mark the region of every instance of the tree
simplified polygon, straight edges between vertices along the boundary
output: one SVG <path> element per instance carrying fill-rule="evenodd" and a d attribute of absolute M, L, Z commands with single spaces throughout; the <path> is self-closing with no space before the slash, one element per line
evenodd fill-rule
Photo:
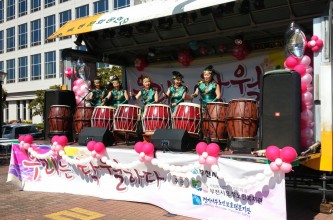
<path fill-rule="evenodd" d="M 122 74 L 121 67 L 117 66 L 112 66 L 112 68 L 102 67 L 104 68 L 99 68 L 97 71 L 97 77 L 98 75 L 101 79 L 103 85 L 107 85 L 108 82 L 110 82 L 110 77 L 114 75 L 117 75 L 121 81 Z"/>
<path fill-rule="evenodd" d="M 6 90 L 2 88 L 2 102 L 3 100 L 2 107 L 3 109 L 6 108 L 6 104 L 7 92 Z"/>
<path fill-rule="evenodd" d="M 32 112 L 32 116 L 37 116 L 39 115 L 43 117 L 44 111 L 44 104 L 45 94 L 45 90 L 38 90 L 35 92 L 36 98 L 30 102 L 29 107 L 29 108 Z M 59 90 L 60 89 L 60 85 L 52 85 L 54 86 L 50 86 L 49 89 L 55 89 Z"/>

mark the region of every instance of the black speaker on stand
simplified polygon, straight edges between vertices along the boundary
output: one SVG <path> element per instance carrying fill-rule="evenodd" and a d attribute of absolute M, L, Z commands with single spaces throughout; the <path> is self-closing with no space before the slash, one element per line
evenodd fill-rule
<path fill-rule="evenodd" d="M 109 146 L 113 145 L 114 141 L 113 135 L 111 133 L 108 129 L 109 128 L 99 127 L 83 127 L 83 129 L 79 135 L 78 138 L 78 143 L 81 145 L 86 146 L 89 141 L 102 142 L 103 142 L 105 146 Z"/>
<path fill-rule="evenodd" d="M 286 146 L 291 146 L 299 153 L 301 149 L 300 143 L 301 139 L 300 118 L 301 120 L 301 79 L 300 74 L 294 71 L 280 70 L 276 70 L 274 71 L 270 71 L 264 74 L 261 80 L 260 113 L 260 145 L 262 149 L 266 149 L 268 146 L 273 145 L 282 148 Z"/>
<path fill-rule="evenodd" d="M 155 149 L 163 151 L 163 152 L 168 151 L 173 151 L 182 152 L 190 150 L 190 139 L 189 135 L 187 131 L 183 129 L 156 129 L 152 137 L 151 141 L 154 146 L 155 146 Z"/>
<path fill-rule="evenodd" d="M 50 113 L 50 107 L 53 105 L 66 105 L 70 106 L 70 111 L 72 115 L 76 112 L 75 111 L 76 104 L 74 92 L 69 90 L 47 90 L 45 91 L 44 102 L 44 109 L 43 114 L 44 126 L 44 130 L 45 140 L 49 139 L 50 137 L 50 125 L 48 119 L 48 117 Z M 67 136 L 68 140 L 71 141 L 73 140 L 73 127 L 71 123 L 69 129 L 70 129 L 66 136 Z"/>

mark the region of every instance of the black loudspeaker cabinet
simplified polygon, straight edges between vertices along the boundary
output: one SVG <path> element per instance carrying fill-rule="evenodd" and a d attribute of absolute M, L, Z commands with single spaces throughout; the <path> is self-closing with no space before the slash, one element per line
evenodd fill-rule
<path fill-rule="evenodd" d="M 102 142 L 103 142 L 105 146 L 109 146 L 113 145 L 114 141 L 114 139 L 111 133 L 107 128 L 99 127 L 84 127 L 78 137 L 78 143 L 81 145 L 86 146 L 89 141 Z"/>
<path fill-rule="evenodd" d="M 300 142 L 301 138 L 300 126 L 301 110 L 301 79 L 300 74 L 294 71 L 280 70 L 276 70 L 274 71 L 270 71 L 264 74 L 261 79 L 260 108 L 261 115 L 260 120 L 260 140 L 261 148 L 264 149 L 271 145 L 277 146 L 280 148 L 287 146 L 292 146 L 299 153 L 301 150 Z"/>
<path fill-rule="evenodd" d="M 152 137 L 151 141 L 154 146 L 156 150 L 167 151 L 177 151 L 181 152 L 188 151 L 190 147 L 190 139 L 189 135 L 187 131 L 183 129 L 156 129 Z"/>
<path fill-rule="evenodd" d="M 49 131 L 50 127 L 49 125 L 48 118 L 50 111 L 50 107 L 53 105 L 66 105 L 70 106 L 71 111 L 72 115 L 76 112 L 75 111 L 76 104 L 74 92 L 69 90 L 47 90 L 45 91 L 44 102 L 44 106 L 43 115 L 44 125 L 45 139 L 49 139 Z M 71 136 L 73 135 L 69 135 L 68 139 L 71 141 L 73 137 Z M 72 124 L 70 126 L 70 131 L 73 131 Z"/>

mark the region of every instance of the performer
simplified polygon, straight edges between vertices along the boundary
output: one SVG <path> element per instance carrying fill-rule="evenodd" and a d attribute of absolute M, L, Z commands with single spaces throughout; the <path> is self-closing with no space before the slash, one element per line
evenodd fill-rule
<path fill-rule="evenodd" d="M 172 72 L 173 76 L 174 84 L 168 88 L 167 92 L 162 95 L 165 97 L 170 97 L 171 99 L 170 98 L 171 106 L 170 104 L 171 110 L 173 113 L 176 107 L 179 103 L 184 102 L 186 96 L 188 91 L 188 89 L 186 86 L 182 85 L 184 76 L 180 73 L 181 72 L 175 71 Z"/>
<path fill-rule="evenodd" d="M 212 65 L 210 65 L 204 69 L 203 74 L 204 77 L 204 81 L 199 81 L 194 93 L 192 94 L 191 95 L 192 99 L 197 97 L 200 92 L 202 99 L 204 109 L 206 107 L 206 103 L 219 101 L 221 97 L 220 86 L 213 78 L 213 77 L 216 73 L 216 71 L 214 70 Z"/>
<path fill-rule="evenodd" d="M 99 77 L 96 77 L 94 80 L 95 90 L 94 88 L 88 96 L 87 101 L 89 101 L 92 107 L 93 106 L 98 106 L 102 105 L 102 100 L 105 98 L 106 94 L 106 90 L 101 88 L 101 81 Z"/>
<path fill-rule="evenodd" d="M 130 90 L 130 94 L 131 98 L 135 100 L 140 98 L 140 97 L 142 98 L 143 108 L 144 108 L 146 104 L 153 104 L 158 102 L 158 94 L 156 90 L 151 87 L 151 80 L 149 76 L 144 76 L 143 79 L 143 87 L 135 96 Z"/>
<path fill-rule="evenodd" d="M 128 102 L 128 95 L 127 90 L 125 90 L 123 89 L 119 79 L 116 75 L 115 75 L 111 77 L 112 86 L 113 88 L 108 93 L 108 94 L 103 100 L 104 105 L 116 107 L 120 104 L 127 104 Z"/>

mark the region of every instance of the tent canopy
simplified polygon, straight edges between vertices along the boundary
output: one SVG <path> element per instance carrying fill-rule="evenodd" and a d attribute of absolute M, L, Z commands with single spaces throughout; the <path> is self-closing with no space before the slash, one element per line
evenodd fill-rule
<path fill-rule="evenodd" d="M 321 16 L 327 11 L 330 0 L 245 0 L 241 1 L 223 0 L 180 0 L 176 1 L 158 0 L 106 13 L 70 21 L 49 37 L 49 39 L 77 34 L 76 44 L 84 42 L 90 53 L 99 55 L 103 61 L 113 64 L 128 66 L 133 66 L 135 59 L 139 56 L 146 57 L 149 63 L 160 62 L 168 62 L 177 60 L 178 51 L 182 49 L 190 49 L 192 56 L 196 58 L 201 56 L 220 55 L 231 52 L 233 43 L 236 37 L 240 37 L 254 50 L 283 47 L 285 31 L 292 20 L 301 27 L 306 34 L 312 34 L 312 22 L 313 18 Z"/>

